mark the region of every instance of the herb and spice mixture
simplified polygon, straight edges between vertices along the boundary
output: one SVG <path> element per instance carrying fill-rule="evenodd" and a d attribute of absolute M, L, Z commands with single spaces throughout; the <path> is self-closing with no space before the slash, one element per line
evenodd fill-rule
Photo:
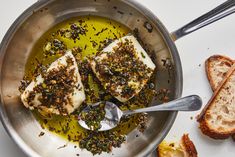
<path fill-rule="evenodd" d="M 31 110 L 35 109 L 49 113 L 59 114 L 62 115 L 66 115 L 71 113 L 80 106 L 85 99 L 85 94 L 84 89 L 78 69 L 77 63 L 70 50 L 65 55 L 53 62 L 45 72 L 37 76 L 27 87 L 21 95 L 21 99 L 24 105 Z"/>
<path fill-rule="evenodd" d="M 124 110 L 142 108 L 147 106 L 156 96 L 155 86 L 154 82 L 155 78 L 154 71 L 155 66 L 147 54 L 134 37 L 129 35 L 132 31 L 123 25 L 109 19 L 93 16 L 84 16 L 70 19 L 58 24 L 46 32 L 36 43 L 32 50 L 25 67 L 25 75 L 19 88 L 23 104 L 32 111 L 35 117 L 41 125 L 43 129 L 46 129 L 59 136 L 77 144 L 81 149 L 85 149 L 93 154 L 100 154 L 103 152 L 111 152 L 113 148 L 120 147 L 122 143 L 126 141 L 126 135 L 136 128 L 143 132 L 146 126 L 147 115 L 143 114 L 138 114 L 123 118 L 118 126 L 112 130 L 101 132 L 96 131 L 100 126 L 99 122 L 102 118 L 102 112 L 98 116 L 96 111 L 92 112 L 95 114 L 84 115 L 88 125 L 95 131 L 86 130 L 79 126 L 78 121 L 78 116 L 86 106 L 102 101 L 109 101 L 117 104 L 120 109 Z M 40 138 L 45 133 L 40 133 Z M 95 117 L 97 121 L 93 121 Z"/>
<path fill-rule="evenodd" d="M 105 111 L 105 104 L 103 103 L 101 103 L 97 106 L 90 106 L 90 110 L 86 112 L 87 111 L 82 111 L 79 118 L 81 118 L 91 130 L 93 130 L 98 131 L 101 127 L 101 121 L 104 120 L 106 112 Z"/>
<path fill-rule="evenodd" d="M 126 102 L 140 92 L 141 90 L 146 84 L 150 78 L 154 71 L 155 65 L 136 39 L 133 35 L 129 35 L 117 40 L 116 40 L 105 48 L 95 56 L 91 62 L 91 66 L 93 71 L 104 87 L 109 93 L 122 102 Z"/>

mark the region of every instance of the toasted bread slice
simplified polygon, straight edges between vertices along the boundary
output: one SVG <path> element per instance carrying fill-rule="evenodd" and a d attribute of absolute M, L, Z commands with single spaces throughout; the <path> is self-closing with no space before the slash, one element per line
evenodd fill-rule
<path fill-rule="evenodd" d="M 219 55 L 215 55 L 210 57 L 206 60 L 206 67 L 205 67 L 208 79 L 210 83 L 212 90 L 215 91 L 216 89 L 222 81 L 229 70 L 232 66 L 235 61 L 234 61 L 230 58 L 225 56 Z M 235 142 L 235 135 L 232 136 Z"/>
<path fill-rule="evenodd" d="M 188 135 L 189 134 L 184 134 L 181 139 L 178 143 L 168 143 L 164 141 L 159 145 L 157 149 L 158 157 L 197 157 L 197 151 L 194 144 L 190 139 Z"/>
<path fill-rule="evenodd" d="M 234 64 L 227 73 L 223 80 L 215 91 L 212 97 L 198 118 L 198 122 L 200 123 L 200 128 L 203 133 L 208 136 L 215 139 L 225 139 L 229 137 L 234 134 L 235 134 L 235 64 Z"/>
<path fill-rule="evenodd" d="M 218 55 L 214 55 L 207 59 L 206 62 L 205 66 L 208 79 L 210 83 L 212 89 L 214 92 L 224 78 L 227 73 L 233 64 L 234 63 L 233 60 L 225 56 Z"/>

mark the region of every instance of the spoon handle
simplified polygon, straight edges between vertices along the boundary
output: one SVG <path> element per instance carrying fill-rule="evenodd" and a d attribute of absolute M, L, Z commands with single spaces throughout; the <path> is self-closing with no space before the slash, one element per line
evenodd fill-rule
<path fill-rule="evenodd" d="M 171 35 L 174 41 L 175 40 L 176 40 L 199 29 L 212 23 L 233 13 L 235 12 L 235 1 L 233 0 L 228 0 L 226 1 L 214 9 L 205 14 L 200 17 L 189 23 L 177 30 L 172 33 Z"/>
<path fill-rule="evenodd" d="M 123 111 L 123 115 L 129 115 L 137 113 L 147 112 L 162 111 L 195 111 L 200 109 L 202 105 L 202 101 L 200 97 L 196 95 L 192 95 L 190 96 L 184 97 L 170 102 L 159 105 L 154 106 L 141 109 L 133 110 L 131 110 Z"/>

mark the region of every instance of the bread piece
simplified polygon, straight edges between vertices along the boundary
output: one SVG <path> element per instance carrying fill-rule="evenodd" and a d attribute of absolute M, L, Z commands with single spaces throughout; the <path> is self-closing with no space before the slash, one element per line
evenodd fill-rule
<path fill-rule="evenodd" d="M 189 134 L 184 134 L 181 139 L 178 143 L 168 143 L 164 141 L 159 145 L 157 149 L 158 157 L 197 157 L 197 151 L 194 144 L 193 143 L 190 139 L 188 135 Z"/>
<path fill-rule="evenodd" d="M 230 58 L 225 56 L 219 55 L 215 55 L 210 57 L 206 60 L 206 67 L 205 67 L 208 79 L 210 83 L 212 89 L 214 92 L 224 78 L 227 73 L 235 61 L 234 61 Z M 232 136 L 235 142 L 235 135 Z"/>
<path fill-rule="evenodd" d="M 206 62 L 205 66 L 208 79 L 210 83 L 212 89 L 214 92 L 224 78 L 227 73 L 232 66 L 233 64 L 233 60 L 225 56 L 219 55 L 214 55 L 207 59 Z"/>
<path fill-rule="evenodd" d="M 234 64 L 227 73 L 225 77 L 218 87 L 215 91 L 212 97 L 198 118 L 198 122 L 200 123 L 200 128 L 203 133 L 208 136 L 215 139 L 225 139 L 229 137 L 234 134 L 235 134 L 235 64 Z"/>

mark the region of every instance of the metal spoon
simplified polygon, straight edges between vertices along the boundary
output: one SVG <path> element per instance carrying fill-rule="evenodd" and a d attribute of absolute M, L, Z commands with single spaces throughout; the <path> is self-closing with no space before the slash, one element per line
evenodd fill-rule
<path fill-rule="evenodd" d="M 200 97 L 196 95 L 192 95 L 190 96 L 184 97 L 179 99 L 168 102 L 163 104 L 150 107 L 133 110 L 131 110 L 121 111 L 114 103 L 110 102 L 99 102 L 95 104 L 92 105 L 92 108 L 97 106 L 101 104 L 105 104 L 104 111 L 105 109 L 105 117 L 101 122 L 100 121 L 101 127 L 98 131 L 105 131 L 110 130 L 114 128 L 119 124 L 121 117 L 128 115 L 145 112 L 165 111 L 195 111 L 200 109 L 202 105 L 202 101 Z M 81 118 L 77 121 L 82 127 L 86 129 L 91 130 Z M 81 112 L 88 112 L 92 109 L 88 106 Z"/>

